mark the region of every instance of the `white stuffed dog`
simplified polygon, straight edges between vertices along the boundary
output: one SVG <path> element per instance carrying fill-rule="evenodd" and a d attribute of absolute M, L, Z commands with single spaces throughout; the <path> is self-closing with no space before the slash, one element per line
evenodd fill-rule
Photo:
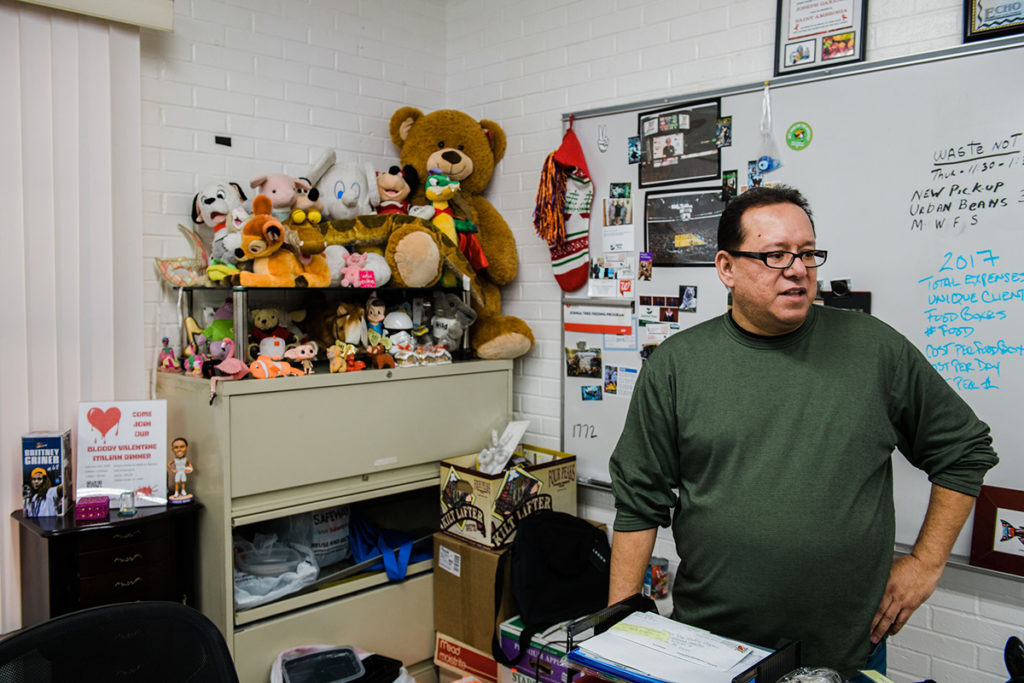
<path fill-rule="evenodd" d="M 247 199 L 239 184 L 227 181 L 217 181 L 202 188 L 195 196 L 192 203 L 191 217 L 201 238 L 208 249 L 211 259 L 219 259 L 232 265 L 237 263 L 231 240 L 225 241 L 230 234 L 240 234 L 241 226 L 247 222 L 249 215 L 242 203 Z"/>
<path fill-rule="evenodd" d="M 336 155 L 333 149 L 328 149 L 313 167 L 308 176 L 319 192 L 320 198 L 324 205 L 324 215 L 332 219 L 343 219 L 375 213 L 375 208 L 380 202 L 375 170 L 370 163 L 344 162 L 336 162 Z"/>

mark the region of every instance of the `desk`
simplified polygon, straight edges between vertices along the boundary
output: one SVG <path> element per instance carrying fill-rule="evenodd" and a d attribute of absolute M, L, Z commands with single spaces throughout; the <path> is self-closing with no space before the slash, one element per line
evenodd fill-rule
<path fill-rule="evenodd" d="M 19 524 L 22 607 L 22 627 L 26 628 L 56 616 L 88 607 L 134 600 L 168 600 L 196 606 L 194 579 L 197 515 L 202 506 L 198 503 L 170 506 L 140 507 L 133 517 L 119 517 L 115 508 L 107 520 L 84 522 L 68 517 L 26 517 L 20 509 L 11 515 Z"/>

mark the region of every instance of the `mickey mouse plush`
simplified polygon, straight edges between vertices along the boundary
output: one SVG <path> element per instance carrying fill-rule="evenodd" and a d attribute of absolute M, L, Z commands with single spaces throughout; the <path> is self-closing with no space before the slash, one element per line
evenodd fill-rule
<path fill-rule="evenodd" d="M 414 167 L 407 165 L 403 168 L 393 164 L 386 173 L 378 173 L 376 180 L 381 203 L 376 208 L 377 214 L 409 214 L 410 205 L 408 201 L 408 196 L 415 191 L 419 183 L 419 177 Z"/>

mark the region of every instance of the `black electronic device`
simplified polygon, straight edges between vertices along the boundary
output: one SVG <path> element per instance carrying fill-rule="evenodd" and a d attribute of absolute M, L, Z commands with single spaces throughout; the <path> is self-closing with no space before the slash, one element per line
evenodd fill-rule
<path fill-rule="evenodd" d="M 350 647 L 341 647 L 307 654 L 283 661 L 283 683 L 347 683 L 363 676 L 365 670 L 355 651 Z"/>

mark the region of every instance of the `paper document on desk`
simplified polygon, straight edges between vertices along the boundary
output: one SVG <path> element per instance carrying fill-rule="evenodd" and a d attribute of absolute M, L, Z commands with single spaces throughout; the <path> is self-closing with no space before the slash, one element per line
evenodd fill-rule
<path fill-rule="evenodd" d="M 733 677 L 769 655 L 771 651 L 721 637 L 652 613 L 633 613 L 605 632 L 582 643 L 569 657 L 579 663 L 635 680 L 653 680 L 671 683 L 729 683 Z"/>

